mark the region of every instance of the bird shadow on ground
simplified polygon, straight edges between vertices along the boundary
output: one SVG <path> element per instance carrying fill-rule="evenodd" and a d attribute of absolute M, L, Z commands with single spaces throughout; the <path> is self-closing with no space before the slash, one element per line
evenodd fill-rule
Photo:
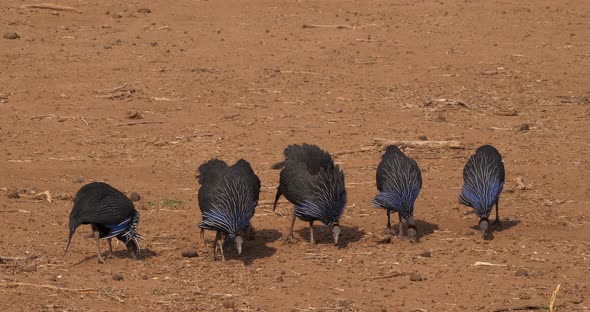
<path fill-rule="evenodd" d="M 492 220 L 490 226 L 490 228 L 492 233 L 497 232 L 501 232 L 509 229 L 516 226 L 522 222 L 519 220 L 504 219 L 504 220 L 500 219 L 501 223 L 501 226 L 494 225 Z M 479 231 L 480 229 L 478 224 L 471 226 L 471 229 Z"/>
<path fill-rule="evenodd" d="M 343 248 L 347 247 L 349 243 L 356 242 L 360 240 L 365 234 L 364 230 L 360 230 L 357 226 L 352 227 L 340 225 L 341 229 L 341 233 L 339 237 L 338 247 Z M 314 238 L 316 244 L 333 244 L 334 241 L 330 227 L 326 226 L 320 226 L 314 225 Z M 310 237 L 310 231 L 308 226 L 296 229 L 296 231 L 300 237 L 309 243 Z"/>
<path fill-rule="evenodd" d="M 102 255 L 106 262 L 112 261 L 118 259 L 122 259 L 126 258 L 133 259 L 129 252 L 125 250 L 115 250 L 113 258 L 107 258 L 107 252 L 102 251 Z M 139 261 L 147 259 L 152 258 L 158 255 L 156 252 L 148 248 L 146 249 L 142 249 L 140 253 L 137 258 Z M 84 263 L 90 260 L 97 261 L 97 255 L 93 254 L 84 258 L 84 259 L 72 265 L 75 266 Z"/>
<path fill-rule="evenodd" d="M 435 231 L 439 229 L 439 225 L 437 224 L 431 223 L 423 220 L 415 219 L 416 227 L 417 227 L 418 237 L 420 239 L 429 235 L 433 234 Z"/>

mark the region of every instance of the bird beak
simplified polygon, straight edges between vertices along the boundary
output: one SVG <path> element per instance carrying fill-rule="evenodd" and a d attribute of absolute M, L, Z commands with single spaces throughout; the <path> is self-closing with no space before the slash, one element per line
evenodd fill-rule
<path fill-rule="evenodd" d="M 242 236 L 236 236 L 234 239 L 235 245 L 239 256 L 240 255 L 242 254 L 242 250 L 243 240 Z"/>
<path fill-rule="evenodd" d="M 337 245 L 338 245 L 339 237 L 341 230 L 340 226 L 336 224 L 337 225 L 332 226 L 332 232 L 334 240 L 334 244 Z"/>

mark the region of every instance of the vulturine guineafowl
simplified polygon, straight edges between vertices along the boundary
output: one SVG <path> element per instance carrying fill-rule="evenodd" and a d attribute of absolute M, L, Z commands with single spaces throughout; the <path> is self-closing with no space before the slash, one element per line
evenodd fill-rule
<path fill-rule="evenodd" d="M 484 239 L 491 239 L 489 220 L 490 215 L 494 205 L 496 206 L 496 218 L 493 225 L 501 227 L 499 216 L 498 207 L 499 197 L 503 189 L 505 178 L 505 171 L 501 155 L 496 148 L 490 145 L 483 145 L 477 149 L 475 154 L 471 156 L 464 168 L 463 176 L 464 180 L 464 184 L 459 199 L 462 204 L 474 208 L 476 213 L 480 219 L 479 226 Z"/>
<path fill-rule="evenodd" d="M 68 252 L 72 238 L 77 228 L 83 224 L 90 224 L 92 228 L 96 242 L 98 258 L 98 263 L 103 263 L 104 260 L 101 254 L 99 242 L 100 239 L 107 239 L 109 247 L 109 253 L 108 257 L 113 257 L 113 252 L 111 239 L 115 237 L 124 242 L 128 250 L 133 257 L 136 259 L 140 251 L 139 239 L 144 239 L 137 231 L 139 220 L 139 215 L 133 204 L 126 195 L 106 183 L 98 182 L 93 182 L 82 187 L 77 193 L 74 201 L 74 205 L 70 215 L 69 224 L 69 235 L 66 250 L 64 256 Z"/>
<path fill-rule="evenodd" d="M 280 173 L 280 183 L 277 190 L 273 207 L 273 212 L 281 195 L 285 196 L 295 206 L 287 240 L 294 240 L 293 229 L 296 217 L 309 223 L 310 229 L 310 243 L 314 245 L 314 236 L 313 225 L 314 221 L 320 221 L 331 228 L 334 242 L 337 246 L 341 230 L 339 221 L 344 211 L 347 198 L 344 175 L 339 166 L 335 165 L 330 154 L 322 150 L 316 145 L 305 144 L 301 145 L 289 145 L 284 151 L 285 160 L 274 165 L 272 169 L 282 169 Z"/>
<path fill-rule="evenodd" d="M 378 166 L 376 174 L 377 187 L 379 192 L 372 201 L 373 205 L 378 208 L 384 208 L 387 212 L 387 228 L 390 234 L 393 234 L 390 217 L 392 211 L 397 212 L 399 217 L 399 235 L 403 237 L 403 220 L 407 220 L 408 228 L 407 234 L 411 241 L 415 242 L 417 238 L 417 230 L 414 218 L 414 205 L 422 186 L 421 172 L 416 161 L 408 157 L 395 145 L 390 145 L 386 149 Z"/>
<path fill-rule="evenodd" d="M 241 255 L 243 242 L 250 229 L 250 221 L 254 214 L 259 199 L 260 187 L 260 181 L 248 162 L 242 159 L 232 166 L 228 166 L 223 160 L 213 159 L 202 165 L 198 168 L 199 174 L 198 180 L 201 185 L 198 194 L 199 207 L 202 213 L 202 220 L 199 224 L 202 239 L 206 230 L 216 231 L 216 235 L 213 250 L 213 259 L 216 260 L 218 247 L 224 262 L 223 242 L 228 238 L 234 241 L 237 252 Z"/>

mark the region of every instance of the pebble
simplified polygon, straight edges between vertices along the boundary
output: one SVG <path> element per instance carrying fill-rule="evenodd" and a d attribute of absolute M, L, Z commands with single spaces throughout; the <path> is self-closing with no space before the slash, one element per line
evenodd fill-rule
<path fill-rule="evenodd" d="M 234 299 L 228 298 L 224 300 L 223 305 L 224 308 L 233 309 L 235 306 L 235 304 L 233 300 Z"/>
<path fill-rule="evenodd" d="M 139 194 L 135 192 L 131 192 L 129 196 L 129 199 L 134 202 L 136 202 L 140 200 L 141 198 Z"/>
<path fill-rule="evenodd" d="M 523 123 L 521 126 L 520 124 L 519 131 L 523 132 L 521 131 L 526 131 L 530 130 L 530 124 L 526 123 Z"/>
<path fill-rule="evenodd" d="M 21 36 L 17 34 L 19 33 L 13 32 L 8 32 L 3 35 L 3 38 L 12 40 L 17 39 L 21 38 L 19 37 Z"/>
<path fill-rule="evenodd" d="M 430 252 L 428 251 L 426 251 L 422 253 L 419 255 L 422 257 L 430 257 L 432 256 Z"/>
<path fill-rule="evenodd" d="M 12 191 L 7 194 L 8 198 L 15 199 L 21 198 L 20 197 L 20 196 L 18 192 L 16 191 Z"/>
<path fill-rule="evenodd" d="M 480 73 L 483 75 L 494 75 L 498 74 L 498 71 L 495 69 L 487 69 L 489 70 L 485 70 Z"/>
<path fill-rule="evenodd" d="M 529 294 L 525 293 L 521 293 L 519 296 L 519 299 L 531 299 L 531 296 Z"/>
<path fill-rule="evenodd" d="M 278 276 L 276 279 L 277 282 L 283 282 L 284 280 L 282 276 Z"/>
<path fill-rule="evenodd" d="M 70 194 L 66 193 L 61 192 L 63 193 L 57 193 L 52 196 L 54 198 L 52 199 L 63 200 L 73 200 L 74 198 L 75 197 Z"/>
<path fill-rule="evenodd" d="M 382 235 L 376 234 L 374 237 L 375 242 L 378 244 L 386 244 L 390 243 L 392 239 L 390 235 Z"/>
<path fill-rule="evenodd" d="M 410 276 L 410 280 L 413 281 L 422 281 L 426 278 L 422 277 L 419 273 L 412 273 Z"/>
<path fill-rule="evenodd" d="M 112 279 L 116 281 L 120 281 L 123 280 L 123 275 L 119 273 L 115 273 L 114 275 L 113 273 Z"/>
<path fill-rule="evenodd" d="M 523 269 L 519 269 L 515 272 L 515 276 L 520 276 L 525 277 L 529 275 L 527 270 Z"/>
<path fill-rule="evenodd" d="M 184 249 L 181 254 L 183 258 L 184 257 L 191 258 L 199 256 L 197 250 L 193 249 Z"/>
<path fill-rule="evenodd" d="M 151 10 L 148 8 L 141 8 L 136 11 L 139 13 L 151 13 Z"/>

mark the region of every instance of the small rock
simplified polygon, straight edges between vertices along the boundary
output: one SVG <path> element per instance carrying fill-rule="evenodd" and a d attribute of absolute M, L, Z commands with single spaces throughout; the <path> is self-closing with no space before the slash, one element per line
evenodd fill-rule
<path fill-rule="evenodd" d="M 484 70 L 480 73 L 483 75 L 494 75 L 498 74 L 498 71 L 495 69 L 487 69 L 489 70 Z"/>
<path fill-rule="evenodd" d="M 183 258 L 184 257 L 191 258 L 199 256 L 197 250 L 193 249 L 184 249 L 181 254 Z"/>
<path fill-rule="evenodd" d="M 419 138 L 417 139 L 425 141 L 428 140 L 427 136 L 425 135 L 421 135 L 417 137 Z"/>
<path fill-rule="evenodd" d="M 378 244 L 387 244 L 391 242 L 391 235 L 383 235 L 375 234 L 374 239 L 374 241 Z"/>
<path fill-rule="evenodd" d="M 102 48 L 107 49 L 112 49 L 112 46 L 110 45 L 106 45 Z"/>
<path fill-rule="evenodd" d="M 144 13 L 146 14 L 151 13 L 151 10 L 148 8 L 141 8 L 136 11 L 139 13 Z"/>
<path fill-rule="evenodd" d="M 115 273 L 114 275 L 113 273 L 112 279 L 116 281 L 120 281 L 123 280 L 123 275 L 119 273 Z"/>
<path fill-rule="evenodd" d="M 18 39 L 21 37 L 17 34 L 19 33 L 13 32 L 8 32 L 3 35 L 3 38 L 12 40 L 17 39 Z"/>
<path fill-rule="evenodd" d="M 129 196 L 129 199 L 134 202 L 136 202 L 140 200 L 141 198 L 139 194 L 135 192 L 131 192 Z"/>
<path fill-rule="evenodd" d="M 515 272 L 515 276 L 520 276 L 525 277 L 529 275 L 527 270 L 523 269 L 519 269 Z"/>
<path fill-rule="evenodd" d="M 529 294 L 525 293 L 521 293 L 519 296 L 520 299 L 531 299 L 531 296 Z"/>
<path fill-rule="evenodd" d="M 123 14 L 119 12 L 115 12 L 112 16 L 112 18 L 117 19 L 119 19 L 123 17 Z"/>
<path fill-rule="evenodd" d="M 420 254 L 421 257 L 430 257 L 432 256 L 431 253 L 432 252 L 426 251 Z"/>
<path fill-rule="evenodd" d="M 131 110 L 126 114 L 126 118 L 131 119 L 143 119 L 143 117 L 141 113 L 135 110 Z"/>
<path fill-rule="evenodd" d="M 521 131 L 526 131 L 530 130 L 530 124 L 526 123 L 523 123 L 521 126 L 520 124 L 519 131 L 523 132 Z"/>
<path fill-rule="evenodd" d="M 426 278 L 422 277 L 419 273 L 412 273 L 410 276 L 410 280 L 413 281 L 422 281 Z"/>
<path fill-rule="evenodd" d="M 282 276 L 278 276 L 276 279 L 277 282 L 283 282 L 284 280 Z"/>
<path fill-rule="evenodd" d="M 65 193 L 61 192 L 63 193 L 57 193 L 52 196 L 53 199 L 62 200 L 73 200 L 74 198 L 71 194 Z"/>
<path fill-rule="evenodd" d="M 153 47 L 158 46 L 158 42 L 153 41 L 148 43 L 150 44 L 149 45 Z"/>
<path fill-rule="evenodd" d="M 8 198 L 16 199 L 20 198 L 20 196 L 18 192 L 16 191 L 12 191 L 7 194 Z"/>
<path fill-rule="evenodd" d="M 233 299 L 229 298 L 226 298 L 223 303 L 223 307 L 225 308 L 232 309 L 235 307 L 235 303 L 234 303 Z"/>

